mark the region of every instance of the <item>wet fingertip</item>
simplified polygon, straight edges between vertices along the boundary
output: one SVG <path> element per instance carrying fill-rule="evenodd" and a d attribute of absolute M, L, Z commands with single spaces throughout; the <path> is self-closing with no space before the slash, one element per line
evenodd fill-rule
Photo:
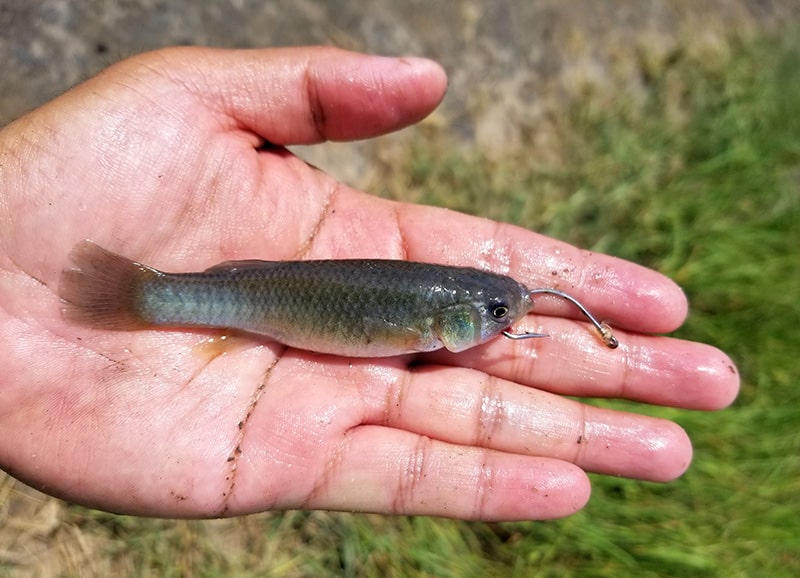
<path fill-rule="evenodd" d="M 659 282 L 648 287 L 642 286 L 635 290 L 637 298 L 643 302 L 643 311 L 650 312 L 645 316 L 640 317 L 645 322 L 649 325 L 645 331 L 653 333 L 667 333 L 678 329 L 685 321 L 689 313 L 689 303 L 687 295 L 677 283 L 670 279 L 659 274 Z"/>
<path fill-rule="evenodd" d="M 659 402 L 665 405 L 705 411 L 716 411 L 729 406 L 737 397 L 740 387 L 740 375 L 734 363 L 728 355 L 712 345 L 678 340 L 670 341 L 671 348 L 661 354 L 662 368 L 673 367 L 670 379 L 673 386 L 666 389 L 669 395 Z"/>
<path fill-rule="evenodd" d="M 731 405 L 737 398 L 741 385 L 741 378 L 738 370 L 732 359 L 722 351 L 715 347 L 706 345 L 710 351 L 708 355 L 704 357 L 705 361 L 697 366 L 696 370 L 698 374 L 703 376 L 703 383 L 712 388 L 713 394 L 706 396 L 704 406 L 699 408 L 710 411 L 723 409 Z"/>
<path fill-rule="evenodd" d="M 591 497 L 592 489 L 590 480 L 584 471 L 576 466 L 576 471 L 572 474 L 570 488 L 571 502 L 566 503 L 569 509 L 565 516 L 571 515 L 583 509 L 588 503 Z"/>
<path fill-rule="evenodd" d="M 558 468 L 548 472 L 547 476 L 541 477 L 537 476 L 537 483 L 532 489 L 530 502 L 533 509 L 531 519 L 557 519 L 567 517 L 576 513 L 585 507 L 591 496 L 591 483 L 585 471 L 579 467 L 569 463 L 560 463 Z"/>
<path fill-rule="evenodd" d="M 644 442 L 648 445 L 650 457 L 648 461 L 649 474 L 642 477 L 655 482 L 667 482 L 675 480 L 684 474 L 690 466 L 693 456 L 693 449 L 691 441 L 686 431 L 676 423 L 665 420 L 659 434 L 651 437 Z"/>

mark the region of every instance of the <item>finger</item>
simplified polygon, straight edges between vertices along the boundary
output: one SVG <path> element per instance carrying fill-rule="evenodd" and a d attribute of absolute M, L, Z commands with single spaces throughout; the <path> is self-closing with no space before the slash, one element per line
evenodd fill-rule
<path fill-rule="evenodd" d="M 497 521 L 549 519 L 571 515 L 583 507 L 590 496 L 590 484 L 583 471 L 563 461 L 510 454 L 479 448 L 458 446 L 390 428 L 364 426 L 352 430 L 344 441 L 334 460 L 318 479 L 313 491 L 295 507 L 361 511 L 413 515 L 431 515 L 470 520 Z"/>
<path fill-rule="evenodd" d="M 395 58 L 366 55 L 329 47 L 312 47 L 257 50 L 213 50 L 205 48 L 181 47 L 141 56 L 133 60 L 132 65 L 153 63 L 204 100 L 276 145 L 307 144 L 328 140 L 350 140 L 372 137 L 390 132 L 416 122 L 428 115 L 440 103 L 446 88 L 446 75 L 438 64 L 423 58 Z"/>
<path fill-rule="evenodd" d="M 609 320 L 612 326 L 644 333 L 666 332 L 676 329 L 685 319 L 688 307 L 684 293 L 673 281 L 654 271 L 624 260 L 579 249 L 568 244 L 513 226 L 444 209 L 384 201 L 346 188 L 340 188 L 304 256 L 314 258 L 338 258 L 368 256 L 476 267 L 512 276 L 530 288 L 549 287 L 564 290 L 581 301 L 597 318 Z M 584 319 L 573 305 L 547 295 L 534 299 L 534 313 Z"/>
<path fill-rule="evenodd" d="M 608 319 L 613 327 L 621 327 L 644 333 L 660 333 L 674 330 L 684 321 L 688 308 L 685 295 L 673 281 L 654 271 L 624 260 L 575 248 L 570 245 L 520 228 L 437 208 L 405 205 L 396 214 L 408 259 L 474 266 L 510 275 L 531 289 L 539 287 L 557 288 L 580 300 L 598 319 Z M 576 318 L 580 317 L 573 305 L 551 297 L 539 297 L 534 299 L 534 312 L 561 315 Z"/>
<path fill-rule="evenodd" d="M 364 421 L 406 430 L 453 444 L 482 447 L 514 454 L 554 458 L 570 462 L 588 471 L 653 481 L 669 481 L 681 475 L 690 464 L 692 449 L 686 433 L 677 425 L 666 420 L 594 407 L 550 393 L 524 387 L 468 369 L 427 367 L 410 374 L 406 379 L 387 383 L 387 391 L 374 390 L 375 397 L 363 394 L 369 409 Z"/>
<path fill-rule="evenodd" d="M 529 316 L 516 330 L 546 333 L 547 338 L 511 341 L 500 337 L 481 347 L 458 354 L 441 351 L 429 356 L 433 362 L 471 367 L 498 377 L 555 393 L 574 396 L 622 398 L 654 404 L 705 410 L 721 409 L 734 401 L 739 389 L 739 376 L 734 364 L 727 355 L 712 346 L 677 339 L 618 332 L 619 347 L 611 351 L 602 343 L 593 327 L 585 323 L 550 317 Z"/>
<path fill-rule="evenodd" d="M 402 361 L 394 358 L 383 363 L 304 354 L 289 350 L 272 369 L 262 397 L 240 426 L 242 436 L 236 451 L 235 485 L 225 497 L 224 514 L 230 515 L 267 509 L 298 508 L 319 508 L 394 513 L 435 515 L 471 519 L 524 519 L 560 517 L 571 514 L 583 506 L 589 495 L 589 484 L 584 472 L 573 464 L 522 452 L 512 453 L 474 446 L 469 438 L 465 443 L 449 443 L 379 423 L 394 398 L 394 385 L 402 382 L 406 373 Z M 459 419 L 450 422 L 453 428 L 463 427 Z"/>

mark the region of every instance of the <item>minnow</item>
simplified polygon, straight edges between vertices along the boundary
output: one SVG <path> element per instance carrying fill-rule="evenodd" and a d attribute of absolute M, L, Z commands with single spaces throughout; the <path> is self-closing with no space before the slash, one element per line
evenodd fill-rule
<path fill-rule="evenodd" d="M 65 320 L 93 328 L 112 330 L 133 330 L 160 327 L 185 328 L 232 328 L 265 337 L 289 346 L 316 352 L 355 357 L 380 357 L 441 349 L 460 352 L 490 340 L 501 334 L 511 338 L 544 337 L 537 333 L 510 333 L 509 328 L 533 309 L 532 293 L 553 293 L 574 302 L 595 325 L 607 346 L 616 347 L 616 341 L 607 325 L 599 323 L 575 299 L 554 289 L 530 290 L 510 277 L 472 268 L 393 260 L 368 259 L 289 261 L 226 261 L 199 273 L 166 273 L 114 253 L 86 240 L 75 247 L 69 255 L 74 266 L 63 271 L 59 287 Z"/>

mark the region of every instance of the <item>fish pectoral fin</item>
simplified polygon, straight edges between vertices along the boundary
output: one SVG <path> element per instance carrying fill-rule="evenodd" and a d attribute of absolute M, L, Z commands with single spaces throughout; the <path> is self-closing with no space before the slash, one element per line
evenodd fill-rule
<path fill-rule="evenodd" d="M 453 305 L 440 310 L 434 318 L 434 331 L 446 349 L 452 352 L 460 352 L 476 345 L 480 342 L 480 321 L 474 308 L 467 305 Z"/>
<path fill-rule="evenodd" d="M 425 345 L 422 333 L 417 329 L 389 321 L 384 319 L 363 318 L 363 325 L 368 342 L 380 340 L 384 341 L 399 352 L 424 351 L 428 349 Z"/>

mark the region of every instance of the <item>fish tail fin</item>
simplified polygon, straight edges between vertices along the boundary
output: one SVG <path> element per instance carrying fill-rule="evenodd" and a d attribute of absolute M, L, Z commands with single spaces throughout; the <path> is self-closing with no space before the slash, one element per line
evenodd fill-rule
<path fill-rule="evenodd" d="M 59 295 L 62 301 L 62 311 L 64 319 L 77 324 L 100 329 L 119 330 L 141 329 L 150 326 L 138 313 L 138 303 L 143 282 L 159 273 L 152 269 L 109 251 L 87 240 L 80 243 L 74 247 L 70 254 L 74 267 L 63 270 L 59 286 Z"/>

